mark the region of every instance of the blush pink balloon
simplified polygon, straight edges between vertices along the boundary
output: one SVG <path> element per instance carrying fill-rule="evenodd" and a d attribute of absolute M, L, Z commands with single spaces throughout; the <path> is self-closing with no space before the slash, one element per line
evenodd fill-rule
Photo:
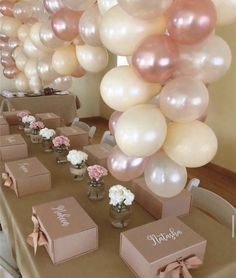
<path fill-rule="evenodd" d="M 6 78 L 10 79 L 14 79 L 20 72 L 15 66 L 10 67 L 4 68 L 3 73 Z"/>
<path fill-rule="evenodd" d="M 175 43 L 171 38 L 166 35 L 153 35 L 144 39 L 140 44 L 136 50 L 132 58 L 132 63 L 135 68 L 143 79 L 148 82 L 155 83 L 163 83 L 170 79 L 174 73 L 175 67 L 178 61 L 179 54 L 177 45 Z"/>
<path fill-rule="evenodd" d="M 82 14 L 81 12 L 77 12 L 67 8 L 63 8 L 56 13 L 52 16 L 52 20 L 51 22 L 52 28 L 56 36 L 60 39 L 66 41 L 70 41 L 74 39 L 78 36 L 78 27 L 80 18 Z"/>
<path fill-rule="evenodd" d="M 3 67 L 11 67 L 15 66 L 15 62 L 13 58 L 11 57 L 1 57 L 1 63 Z"/>
<path fill-rule="evenodd" d="M 110 132 L 114 135 L 115 134 L 115 130 L 117 123 L 119 119 L 122 114 L 122 112 L 116 111 L 115 112 L 114 111 L 110 117 L 109 122 L 109 128 Z"/>
<path fill-rule="evenodd" d="M 167 19 L 167 29 L 170 35 L 177 43 L 184 44 L 194 44 L 203 40 L 212 33 L 216 25 L 217 15 L 215 6 L 211 0 L 175 0 L 170 8 L 168 12 Z"/>
<path fill-rule="evenodd" d="M 8 47 L 8 46 L 7 42 L 0 40 L 0 50 L 4 49 L 4 48 Z"/>
<path fill-rule="evenodd" d="M 2 33 L 0 33 L 0 41 L 7 42 L 8 42 L 9 37 L 6 35 Z"/>
<path fill-rule="evenodd" d="M 43 2 L 44 6 L 48 13 L 53 14 L 55 13 L 64 7 L 64 6 L 61 0 L 44 0 Z"/>
<path fill-rule="evenodd" d="M 108 169 L 113 177 L 114 177 L 120 181 L 130 181 L 133 179 L 138 177 L 143 174 L 145 167 L 146 163 L 146 159 L 141 157 L 130 157 L 126 155 L 120 150 L 118 146 L 115 146 L 112 150 L 107 160 L 107 165 Z"/>
<path fill-rule="evenodd" d="M 80 66 L 79 66 L 76 71 L 72 74 L 72 77 L 78 78 L 83 77 L 86 73 L 86 71 Z"/>
<path fill-rule="evenodd" d="M 9 47 L 9 46 L 2 48 L 1 54 L 1 58 L 11 58 L 12 56 L 12 51 Z"/>
<path fill-rule="evenodd" d="M 10 1 L 4 0 L 2 0 L 0 3 L 0 12 L 3 14 L 1 15 L 13 17 L 13 9 L 14 3 Z"/>

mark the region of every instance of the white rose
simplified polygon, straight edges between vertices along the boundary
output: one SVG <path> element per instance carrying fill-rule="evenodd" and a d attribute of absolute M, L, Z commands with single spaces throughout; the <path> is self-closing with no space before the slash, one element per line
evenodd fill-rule
<path fill-rule="evenodd" d="M 22 119 L 22 122 L 26 124 L 26 123 L 29 124 L 37 120 L 36 119 L 34 116 L 30 115 L 26 116 L 25 115 Z"/>
<path fill-rule="evenodd" d="M 54 130 L 52 129 L 45 128 L 41 129 L 39 133 L 40 135 L 41 136 L 46 139 L 50 139 L 56 134 Z"/>

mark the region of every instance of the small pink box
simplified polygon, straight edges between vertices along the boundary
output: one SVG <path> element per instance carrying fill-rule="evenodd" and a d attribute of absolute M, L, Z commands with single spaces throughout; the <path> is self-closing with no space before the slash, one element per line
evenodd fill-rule
<path fill-rule="evenodd" d="M 63 199 L 47 203 L 32 207 L 33 215 L 37 216 L 40 226 L 40 228 L 47 240 L 45 247 L 53 263 L 56 264 L 64 262 L 73 258 L 95 250 L 98 248 L 98 228 L 94 221 L 93 221 L 79 204 L 73 197 Z"/>
<path fill-rule="evenodd" d="M 158 219 L 170 216 L 179 216 L 189 214 L 191 206 L 191 198 L 192 200 L 191 192 L 185 189 L 179 194 L 177 196 L 169 198 L 164 198 L 157 195 L 150 191 L 147 186 L 144 177 L 133 180 L 132 182 L 133 192 L 135 195 L 135 201 L 141 205 L 145 209 L 154 217 Z"/>
<path fill-rule="evenodd" d="M 196 256 L 203 262 L 207 241 L 177 218 L 175 217 L 168 217 L 121 233 L 120 246 L 120 256 L 137 277 L 144 278 L 155 278 L 159 277 L 159 273 L 170 264 L 176 262 L 184 260 L 191 257 Z M 165 276 L 169 278 L 170 276 Z"/>
<path fill-rule="evenodd" d="M 48 169 L 35 157 L 31 157 L 26 159 L 18 160 L 5 163 L 5 170 L 7 174 L 8 174 L 12 181 L 12 189 L 15 191 L 18 198 L 36 193 L 41 192 L 47 191 L 51 189 L 51 175 Z"/>
<path fill-rule="evenodd" d="M 28 150 L 26 142 L 20 134 L 14 134 L 10 135 L 0 136 L 0 161 L 8 161 L 20 159 L 28 157 Z"/>
<path fill-rule="evenodd" d="M 3 116 L 7 121 L 9 125 L 18 125 L 20 122 L 19 118 L 17 116 L 18 113 L 23 111 L 28 113 L 29 114 L 31 113 L 27 110 L 13 110 L 15 111 L 11 111 L 3 112 Z"/>
<path fill-rule="evenodd" d="M 102 143 L 104 144 L 97 144 L 85 146 L 82 150 L 88 154 L 88 159 L 87 161 L 88 165 L 93 165 L 97 164 L 107 168 L 107 159 L 113 147 L 108 144 Z"/>
<path fill-rule="evenodd" d="M 70 141 L 70 146 L 73 148 L 79 148 L 85 146 L 87 146 L 89 143 L 89 136 L 88 132 L 78 127 L 74 126 L 69 126 L 71 127 L 63 127 L 57 128 L 57 133 L 58 135 L 62 135 L 68 137 Z"/>
<path fill-rule="evenodd" d="M 0 117 L 0 136 L 7 135 L 9 135 L 10 134 L 10 130 L 9 125 L 5 118 Z"/>
<path fill-rule="evenodd" d="M 61 126 L 61 120 L 60 116 L 57 115 L 53 113 L 41 113 L 39 114 L 35 114 L 35 117 L 39 120 L 43 122 L 46 127 L 52 129 L 56 129 Z"/>

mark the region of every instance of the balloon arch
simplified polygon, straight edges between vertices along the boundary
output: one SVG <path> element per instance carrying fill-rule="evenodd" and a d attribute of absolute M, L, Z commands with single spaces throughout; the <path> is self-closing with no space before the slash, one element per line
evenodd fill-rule
<path fill-rule="evenodd" d="M 108 51 L 118 56 L 127 56 L 127 65 L 113 68 L 104 75 L 101 84 L 101 95 L 105 103 L 115 110 L 110 119 L 109 126 L 116 139 L 117 143 L 108 160 L 108 167 L 112 175 L 122 181 L 128 181 L 144 173 L 146 183 L 153 192 L 164 197 L 170 197 L 179 193 L 186 184 L 187 176 L 186 167 L 200 167 L 211 161 L 217 150 L 217 140 L 213 131 L 201 120 L 206 117 L 209 99 L 207 85 L 221 78 L 229 69 L 231 62 L 231 51 L 226 42 L 214 32 L 216 25 L 227 25 L 236 21 L 236 2 L 231 0 L 97 0 L 1 0 L 0 5 L 0 39 L 1 61 L 4 77 L 14 80 L 16 89 L 20 91 L 37 91 L 49 86 L 59 90 L 68 90 L 72 83 L 72 77 L 79 78 L 88 73 L 102 72 L 108 65 Z"/>

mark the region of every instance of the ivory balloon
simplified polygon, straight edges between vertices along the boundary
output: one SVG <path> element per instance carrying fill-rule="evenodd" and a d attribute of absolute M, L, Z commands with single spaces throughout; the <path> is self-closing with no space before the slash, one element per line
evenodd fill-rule
<path fill-rule="evenodd" d="M 131 156 L 145 157 L 151 155 L 158 151 L 162 146 L 165 140 L 167 131 L 167 127 L 166 122 L 164 117 L 160 111 L 156 106 L 148 104 L 144 104 L 133 107 L 121 115 L 118 121 L 115 132 L 115 136 L 117 144 L 123 153 L 124 152 L 126 155 Z"/>
<path fill-rule="evenodd" d="M 28 80 L 24 74 L 24 73 L 21 72 L 16 78 L 15 81 L 15 86 L 18 91 L 27 91 L 29 89 Z"/>
<path fill-rule="evenodd" d="M 91 6 L 92 4 L 96 2 L 96 0 L 62 0 L 63 4 L 69 8 L 75 10 L 77 10 L 81 11 L 85 10 Z"/>
<path fill-rule="evenodd" d="M 137 48 L 132 58 L 132 63 L 135 68 L 143 79 L 148 82 L 159 83 L 163 83 L 170 79 L 174 73 L 175 67 L 178 61 L 179 54 L 177 45 L 174 42 L 169 36 L 165 35 L 153 35 L 144 39 Z"/>
<path fill-rule="evenodd" d="M 77 60 L 75 46 L 71 45 L 66 47 L 55 51 L 52 58 L 52 66 L 54 70 L 58 73 L 62 75 L 71 75 L 75 72 L 77 71 L 80 66 Z"/>
<path fill-rule="evenodd" d="M 17 32 L 17 36 L 19 40 L 23 42 L 28 36 L 30 32 L 30 25 L 26 24 L 22 24 L 18 29 Z"/>
<path fill-rule="evenodd" d="M 117 0 L 97 0 L 98 7 L 101 14 L 103 15 L 109 10 L 113 7 L 118 4 Z"/>
<path fill-rule="evenodd" d="M 3 69 L 3 73 L 6 78 L 10 79 L 14 79 L 20 71 L 14 66 L 10 67 L 8 67 Z"/>
<path fill-rule="evenodd" d="M 234 0 L 212 0 L 212 1 L 215 5 L 217 13 L 217 24 L 222 25 L 227 25 L 236 22 L 236 1 Z"/>
<path fill-rule="evenodd" d="M 109 128 L 110 132 L 114 135 L 115 133 L 116 126 L 119 119 L 122 114 L 122 112 L 116 111 L 114 111 L 110 117 L 109 122 Z"/>
<path fill-rule="evenodd" d="M 22 52 L 20 53 L 19 53 L 15 59 L 15 61 L 16 65 L 19 70 L 24 71 L 25 66 L 28 60 L 28 57 Z"/>
<path fill-rule="evenodd" d="M 31 28 L 30 29 L 29 35 L 32 42 L 37 48 L 43 51 L 48 52 L 52 52 L 52 50 L 44 46 L 40 39 L 40 35 L 39 34 L 42 24 L 43 23 L 38 22 L 34 24 L 33 24 Z"/>
<path fill-rule="evenodd" d="M 20 43 L 18 39 L 16 38 L 9 38 L 8 43 L 9 49 L 10 47 L 13 51 L 18 45 L 19 47 Z"/>
<path fill-rule="evenodd" d="M 53 69 L 52 64 L 52 57 L 50 56 L 45 56 L 45 57 L 39 60 L 37 64 L 37 71 L 39 75 L 39 76 L 43 81 L 50 82 L 59 77 L 59 74 Z"/>
<path fill-rule="evenodd" d="M 209 98 L 208 91 L 206 87 L 202 81 L 187 77 L 182 77 L 171 80 L 167 83 L 162 90 L 160 94 L 160 108 L 164 115 L 171 120 L 175 122 L 184 123 L 192 122 L 200 117 L 206 110 L 208 106 Z"/>
<path fill-rule="evenodd" d="M 61 76 L 63 77 L 59 77 L 54 80 L 50 85 L 50 87 L 54 88 L 55 90 L 59 90 L 64 91 L 69 89 L 72 85 L 72 77 L 70 76 Z"/>
<path fill-rule="evenodd" d="M 12 49 L 11 49 L 8 47 L 4 47 L 1 52 L 1 58 L 12 58 Z"/>
<path fill-rule="evenodd" d="M 154 84 L 145 82 L 137 76 L 134 70 L 131 66 L 121 66 L 112 69 L 106 73 L 102 80 L 100 87 L 101 95 L 105 103 L 110 107 L 115 110 L 120 111 L 125 111 L 130 108 L 139 104 L 145 104 L 151 99 L 160 91 L 161 87 L 158 83 Z"/>
<path fill-rule="evenodd" d="M 78 27 L 80 18 L 82 13 L 81 12 L 77 12 L 67 8 L 63 8 L 60 10 L 52 16 L 51 23 L 52 29 L 57 37 L 62 40 L 66 41 L 70 41 L 76 38 L 78 34 Z"/>
<path fill-rule="evenodd" d="M 167 136 L 165 143 L 163 147 L 168 156 L 172 159 L 177 163 L 183 166 L 192 168 L 196 167 L 200 167 L 208 163 L 212 160 L 216 153 L 217 149 L 217 139 L 212 129 L 205 124 L 199 121 L 195 121 L 187 124 L 175 123 L 169 123 L 168 127 Z"/>
<path fill-rule="evenodd" d="M 86 71 L 95 73 L 99 72 L 103 70 L 107 67 L 108 63 L 108 59 L 109 59 L 107 50 L 105 48 L 101 47 L 97 47 L 86 45 L 82 45 L 80 46 L 76 46 L 76 55 L 80 65 L 86 70 Z"/>
<path fill-rule="evenodd" d="M 138 177 L 143 174 L 145 167 L 145 158 L 141 157 L 131 157 L 126 155 L 120 150 L 118 146 L 115 146 L 112 150 L 107 160 L 107 165 L 108 169 L 112 176 L 119 180 L 120 181 L 130 181 L 133 179 Z"/>
<path fill-rule="evenodd" d="M 206 84 L 212 83 L 222 77 L 228 70 L 230 68 L 232 57 L 231 51 L 228 45 L 220 36 L 212 35 L 201 43 L 193 46 L 179 46 L 180 53 L 180 57 L 176 69 L 175 76 L 190 76 L 202 80 Z"/>
<path fill-rule="evenodd" d="M 47 54 L 43 51 L 37 48 L 33 43 L 30 38 L 31 37 L 27 37 L 23 44 L 23 50 L 26 55 L 30 58 L 41 58 Z"/>
<path fill-rule="evenodd" d="M 37 77 L 38 77 L 37 64 L 37 60 L 35 59 L 31 59 L 29 60 L 28 60 L 25 66 L 24 71 L 25 74 L 28 79 L 29 79 L 36 76 Z"/>
<path fill-rule="evenodd" d="M 164 15 L 150 20 L 143 20 L 135 18 L 126 13 L 119 5 L 117 5 L 104 14 L 100 26 L 100 37 L 102 42 L 105 47 L 113 53 L 117 55 L 126 56 L 132 55 L 138 44 L 146 37 L 153 34 L 158 34 L 163 33 L 166 27 L 166 21 Z"/>
<path fill-rule="evenodd" d="M 140 0 L 131 0 L 133 1 L 127 0 L 118 0 L 119 5 L 128 13 L 133 16 L 136 17 L 144 19 L 148 19 L 159 16 L 160 15 L 166 12 L 166 11 L 171 5 L 173 1 L 174 0 L 150 0 L 146 1 Z"/>
<path fill-rule="evenodd" d="M 33 92 L 37 92 L 41 90 L 43 87 L 43 86 L 42 82 L 38 76 L 34 76 L 30 78 L 29 81 L 29 87 Z"/>
<path fill-rule="evenodd" d="M 32 13 L 32 8 L 31 3 L 30 3 L 27 1 L 19 1 L 14 5 L 13 10 L 14 17 L 23 22 L 24 22 L 30 18 Z"/>
<path fill-rule="evenodd" d="M 12 53 L 12 56 L 15 60 L 17 56 L 21 53 L 22 53 L 23 49 L 21 46 L 19 46 L 15 48 Z"/>
<path fill-rule="evenodd" d="M 0 3 L 0 13 L 4 16 L 8 16 L 12 17 L 13 15 L 13 8 L 14 4 L 11 2 L 6 0 L 2 0 Z"/>
<path fill-rule="evenodd" d="M 10 17 L 4 17 L 1 28 L 1 32 L 9 37 L 17 37 L 17 31 L 21 24 L 21 23 L 18 19 Z"/>
<path fill-rule="evenodd" d="M 44 6 L 48 13 L 53 14 L 55 13 L 64 7 L 63 2 L 62 4 L 62 0 L 45 0 L 43 1 L 44 5 Z"/>
<path fill-rule="evenodd" d="M 99 46 L 102 44 L 100 39 L 99 28 L 101 20 L 102 17 L 101 17 L 97 4 L 95 4 L 92 6 L 83 13 L 79 22 L 79 27 L 80 35 L 84 42 L 89 45 L 95 46 Z"/>
<path fill-rule="evenodd" d="M 154 155 L 148 160 L 144 173 L 146 183 L 148 188 L 155 194 L 161 197 L 168 198 L 174 197 L 180 193 L 184 188 L 186 184 L 187 180 L 187 172 L 185 167 L 179 165 L 169 158 L 163 151 L 160 151 Z"/>

